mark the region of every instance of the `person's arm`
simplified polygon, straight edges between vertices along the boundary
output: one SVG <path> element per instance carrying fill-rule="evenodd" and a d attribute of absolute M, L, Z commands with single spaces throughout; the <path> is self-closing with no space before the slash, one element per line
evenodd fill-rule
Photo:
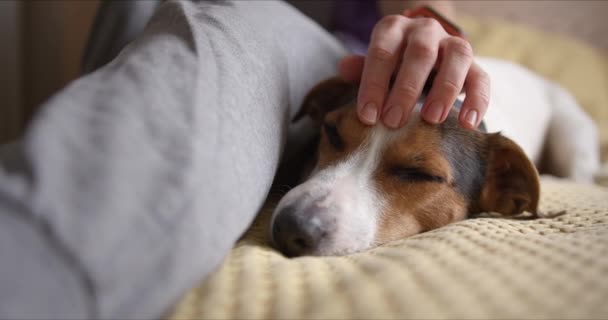
<path fill-rule="evenodd" d="M 0 319 L 161 319 L 188 290 L 216 269 L 254 218 L 267 197 L 282 151 L 296 147 L 286 145 L 286 138 L 303 134 L 301 129 L 288 127 L 291 108 L 298 106 L 309 86 L 333 74 L 336 61 L 344 50 L 331 35 L 293 8 L 280 1 L 235 1 L 227 11 L 222 2 L 197 3 L 165 1 L 159 7 L 145 29 L 107 65 L 74 81 L 47 101 L 27 130 L 22 145 L 12 150 L 0 149 Z M 234 50 L 235 46 L 249 49 L 244 52 Z M 120 28 L 111 31 L 120 34 L 127 31 Z"/>
<path fill-rule="evenodd" d="M 405 0 L 401 1 L 389 0 L 379 0 L 378 4 L 380 11 L 383 16 L 394 14 L 401 14 L 404 10 L 409 9 L 413 9 L 422 6 L 429 6 L 431 7 L 443 16 L 448 19 L 453 20 L 455 15 L 455 10 L 454 5 L 452 1 L 444 0 L 439 0 L 435 1 L 431 0 L 417 0 L 409 1 Z"/>

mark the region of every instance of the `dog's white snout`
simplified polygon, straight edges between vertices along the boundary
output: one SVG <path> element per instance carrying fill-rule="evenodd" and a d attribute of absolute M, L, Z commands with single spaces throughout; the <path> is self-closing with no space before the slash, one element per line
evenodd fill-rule
<path fill-rule="evenodd" d="M 298 186 L 285 195 L 275 210 L 271 227 L 271 234 L 273 242 L 278 249 L 288 256 L 309 255 L 331 255 L 348 253 L 369 247 L 373 242 L 376 226 L 376 213 L 371 206 L 373 193 L 366 189 L 366 184 L 352 175 L 332 175 L 328 172 L 320 172 L 303 184 Z"/>
<path fill-rule="evenodd" d="M 323 255 L 335 255 L 351 253 L 371 247 L 375 243 L 378 221 L 383 205 L 383 200 L 376 190 L 374 179 L 374 173 L 379 162 L 378 160 L 382 150 L 392 136 L 386 129 L 376 129 L 371 133 L 370 138 L 363 143 L 352 154 L 333 165 L 320 169 L 315 169 L 313 174 L 307 181 L 288 192 L 280 202 L 274 214 L 272 226 L 275 226 L 283 209 L 297 204 L 301 206 L 295 208 L 317 208 L 317 213 L 309 218 L 308 223 L 310 227 L 322 225 L 327 234 L 306 254 Z M 293 214 L 297 215 L 305 214 L 306 210 L 295 210 Z M 332 225 L 331 229 L 325 226 Z M 303 219 L 294 217 L 292 219 Z"/>

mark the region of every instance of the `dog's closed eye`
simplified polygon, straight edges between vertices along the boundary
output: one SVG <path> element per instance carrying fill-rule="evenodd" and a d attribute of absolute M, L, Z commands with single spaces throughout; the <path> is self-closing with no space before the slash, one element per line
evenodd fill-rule
<path fill-rule="evenodd" d="M 324 123 L 323 126 L 326 136 L 329 142 L 334 148 L 338 150 L 342 150 L 344 147 L 344 143 L 335 124 L 328 123 Z"/>
<path fill-rule="evenodd" d="M 445 178 L 435 175 L 429 173 L 420 168 L 410 167 L 401 167 L 397 166 L 390 169 L 390 174 L 396 177 L 400 180 L 404 182 L 430 182 L 443 183 L 445 182 Z"/>

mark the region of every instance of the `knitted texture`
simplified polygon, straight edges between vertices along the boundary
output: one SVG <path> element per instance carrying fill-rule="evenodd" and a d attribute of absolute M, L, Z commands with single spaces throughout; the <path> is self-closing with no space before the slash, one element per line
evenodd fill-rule
<path fill-rule="evenodd" d="M 200 286 L 189 293 L 177 306 L 171 318 L 175 319 L 316 318 L 522 318 L 607 318 L 608 312 L 608 188 L 580 185 L 558 180 L 543 179 L 540 208 L 544 214 L 552 214 L 565 211 L 563 215 L 550 219 L 524 220 L 481 218 L 467 220 L 353 255 L 340 257 L 305 257 L 289 259 L 266 245 L 268 218 L 274 205 L 270 202 L 248 234 L 237 245 L 220 269 Z"/>
<path fill-rule="evenodd" d="M 543 178 L 540 208 L 544 214 L 565 213 L 553 219 L 522 220 L 487 218 L 470 219 L 353 255 L 340 257 L 306 257 L 288 259 L 267 245 L 268 219 L 276 199 L 270 200 L 254 225 L 236 246 L 217 272 L 185 296 L 175 307 L 169 318 L 175 319 L 316 318 L 320 319 L 357 318 L 608 318 L 608 188 L 580 185 L 564 181 Z M 608 79 L 605 56 L 584 45 L 517 26 L 463 19 L 465 28 L 477 54 L 497 57 L 517 62 L 565 86 L 600 125 L 605 161 L 608 154 L 608 97 L 607 93 Z"/>

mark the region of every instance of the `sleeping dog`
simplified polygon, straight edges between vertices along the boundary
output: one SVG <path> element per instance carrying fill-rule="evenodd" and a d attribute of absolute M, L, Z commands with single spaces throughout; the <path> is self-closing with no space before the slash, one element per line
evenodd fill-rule
<path fill-rule="evenodd" d="M 447 225 L 482 212 L 491 212 L 506 216 L 514 216 L 526 212 L 537 217 L 540 188 L 537 166 L 541 164 L 548 173 L 590 183 L 599 165 L 598 139 L 594 124 L 565 90 L 519 66 L 497 60 L 477 59 L 479 63 L 492 77 L 491 103 L 483 123 L 479 130 L 467 130 L 459 127 L 456 110 L 452 110 L 446 121 L 439 125 L 428 124 L 419 117 L 421 100 L 405 126 L 401 129 L 391 130 L 380 125 L 366 126 L 358 120 L 355 104 L 357 86 L 333 77 L 315 86 L 306 97 L 296 120 L 309 114 L 318 128 L 319 138 L 307 178 L 286 194 L 275 208 L 271 223 L 271 239 L 275 246 L 287 256 L 348 254 Z"/>

